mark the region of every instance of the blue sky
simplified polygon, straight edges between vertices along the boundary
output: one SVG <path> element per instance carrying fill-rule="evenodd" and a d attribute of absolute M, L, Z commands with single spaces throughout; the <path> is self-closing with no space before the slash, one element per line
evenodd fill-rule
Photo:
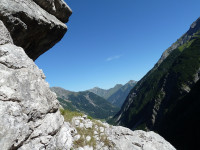
<path fill-rule="evenodd" d="M 97 86 L 105 89 L 110 88 L 119 83 L 123 84 L 131 80 L 139 80 L 151 69 L 161 56 L 162 52 L 166 49 L 188 30 L 192 22 L 196 20 L 200 15 L 200 0 L 122 0 L 66 0 L 67 4 L 72 8 L 73 12 L 67 25 L 69 30 L 61 41 L 51 49 L 36 60 L 36 64 L 42 69 L 46 76 L 46 79 L 50 86 L 59 86 L 72 91 L 83 91 Z"/>

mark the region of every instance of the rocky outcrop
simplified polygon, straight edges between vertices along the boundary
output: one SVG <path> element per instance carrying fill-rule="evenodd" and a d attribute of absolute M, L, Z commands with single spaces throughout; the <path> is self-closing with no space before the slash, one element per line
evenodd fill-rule
<path fill-rule="evenodd" d="M 53 46 L 61 39 L 67 30 L 66 25 L 62 22 L 67 22 L 68 18 L 72 12 L 67 5 L 61 0 L 55 0 L 57 1 L 52 0 L 52 2 L 48 0 L 40 1 L 35 0 L 35 2 L 32 0 L 1 0 L 0 11 L 0 20 L 2 20 L 9 31 L 15 45 L 22 47 L 30 58 L 34 60 Z M 54 13 L 49 14 L 48 11 L 52 12 L 53 11 Z M 37 2 L 38 4 L 34 3 Z M 52 4 L 52 6 L 49 5 Z M 41 8 L 46 8 L 44 9 Z"/>
<path fill-rule="evenodd" d="M 72 143 L 71 136 L 74 130 L 68 123 L 64 123 L 64 119 L 61 115 L 59 109 L 59 104 L 56 98 L 56 95 L 50 91 L 48 83 L 45 81 L 45 77 L 42 71 L 34 64 L 33 60 L 47 50 L 62 38 L 67 29 L 66 25 L 60 21 L 54 16 L 50 14 L 31 0 L 0 0 L 0 11 L 0 149 L 5 150 L 13 150 L 17 149 L 22 150 L 32 150 L 47 149 L 51 150 L 58 149 L 68 149 Z M 66 8 L 69 12 L 66 16 L 67 20 L 71 12 L 67 5 L 63 2 L 62 6 Z"/>
<path fill-rule="evenodd" d="M 76 130 L 72 136 L 73 136 L 73 143 L 74 143 L 72 147 L 73 149 L 84 150 L 117 150 L 175 150 L 175 148 L 163 138 L 157 134 L 153 132 L 146 132 L 141 130 L 133 131 L 127 128 L 119 126 L 112 126 L 106 123 L 102 123 L 101 121 L 92 119 L 92 120 L 88 119 L 86 115 L 82 115 L 84 116 L 77 116 L 72 118 L 71 123 L 72 125 L 75 129 Z"/>
<path fill-rule="evenodd" d="M 43 73 L 25 53 L 23 49 L 12 44 L 9 34 L 6 30 L 1 21 L 1 33 L 4 30 L 5 39 L 1 39 L 1 43 L 6 43 L 0 46 L 0 132 L 0 146 L 2 150 L 13 149 L 17 149 L 26 150 L 30 149 L 35 150 L 43 148 L 44 149 L 54 149 L 58 148 L 63 149 L 65 146 L 67 150 L 66 142 L 70 142 L 67 140 L 70 138 L 67 133 L 74 130 L 68 126 L 66 131 L 66 125 L 64 124 L 64 120 L 59 111 L 59 105 L 56 99 L 56 95 L 50 91 L 48 83 L 45 82 L 45 77 Z"/>

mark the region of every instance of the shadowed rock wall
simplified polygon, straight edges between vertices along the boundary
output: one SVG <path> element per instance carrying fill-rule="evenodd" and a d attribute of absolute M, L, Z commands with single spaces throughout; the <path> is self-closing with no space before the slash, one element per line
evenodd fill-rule
<path fill-rule="evenodd" d="M 38 1 L 40 0 L 0 0 L 0 20 L 2 20 L 9 31 L 15 45 L 22 47 L 30 58 L 34 60 L 38 58 L 42 54 L 55 45 L 64 35 L 67 30 L 67 26 L 62 22 L 67 22 L 69 17 L 71 14 L 71 10 L 63 0 L 57 0 L 52 2 L 48 0 Z"/>

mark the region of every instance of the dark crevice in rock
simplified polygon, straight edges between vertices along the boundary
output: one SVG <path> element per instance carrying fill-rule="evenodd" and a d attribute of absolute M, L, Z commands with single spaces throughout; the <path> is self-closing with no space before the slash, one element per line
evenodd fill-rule
<path fill-rule="evenodd" d="M 10 101 L 13 102 L 19 102 L 17 103 L 21 102 L 21 101 L 17 99 L 13 99 L 1 100 L 0 98 L 1 101 L 6 102 Z"/>
<path fill-rule="evenodd" d="M 10 69 L 16 69 L 14 70 L 26 68 L 28 67 L 22 66 L 18 67 L 10 64 L 9 63 L 5 61 L 6 62 L 1 62 L 0 60 L 0 64 L 1 64 L 5 66 Z"/>
<path fill-rule="evenodd" d="M 29 138 L 33 132 L 33 130 L 30 131 L 32 132 L 28 134 L 23 141 L 21 141 L 18 145 L 14 146 L 16 145 L 14 143 L 11 148 L 8 150 L 18 150 L 22 145 L 23 147 L 23 145 Z M 17 144 L 18 140 L 17 138 L 15 142 L 16 142 Z"/>

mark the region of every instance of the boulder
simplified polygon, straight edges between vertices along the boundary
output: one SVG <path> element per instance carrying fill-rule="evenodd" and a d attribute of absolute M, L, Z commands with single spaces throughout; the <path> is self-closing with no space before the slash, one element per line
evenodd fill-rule
<path fill-rule="evenodd" d="M 4 24 L 9 31 L 15 45 L 22 47 L 30 58 L 34 60 L 53 46 L 62 38 L 67 30 L 67 26 L 63 22 L 58 19 L 59 14 L 56 10 L 57 18 L 53 15 L 48 13 L 48 10 L 51 9 L 49 5 L 46 6 L 47 11 L 42 8 L 32 0 L 1 0 L 0 11 L 0 20 L 2 20 Z M 60 12 L 62 9 L 56 4 L 58 3 L 63 6 L 64 10 L 65 10 L 61 18 L 66 18 L 65 23 L 71 13 L 71 11 L 65 3 L 61 0 L 56 0 L 55 4 Z"/>

